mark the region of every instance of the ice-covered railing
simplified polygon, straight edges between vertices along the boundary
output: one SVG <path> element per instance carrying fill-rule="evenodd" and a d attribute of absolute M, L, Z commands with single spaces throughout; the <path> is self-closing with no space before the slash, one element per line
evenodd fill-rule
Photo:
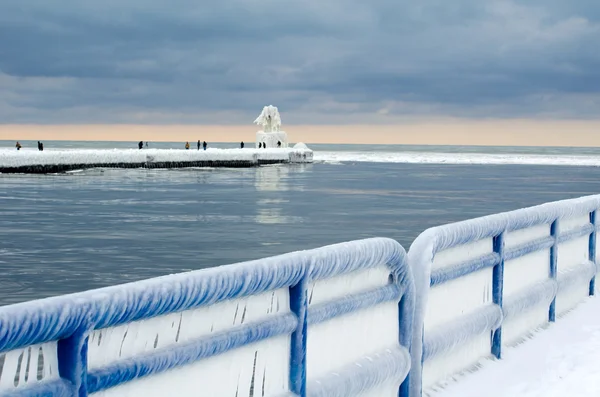
<path fill-rule="evenodd" d="M 408 256 L 415 279 L 417 294 L 415 325 L 412 348 L 411 395 L 420 396 L 419 388 L 430 389 L 450 375 L 472 368 L 483 356 L 501 357 L 503 347 L 517 343 L 564 312 L 570 310 L 585 297 L 594 293 L 594 282 L 597 271 L 597 211 L 600 206 L 600 196 L 590 196 L 577 199 L 567 200 L 432 228 L 420 235 L 411 246 Z"/>
<path fill-rule="evenodd" d="M 338 396 L 387 397 L 406 396 L 408 392 L 409 351 L 414 307 L 414 284 L 404 249 L 392 239 L 375 238 L 340 244 L 227 266 L 174 275 L 86 292 L 8 306 L 0 308 L 0 349 L 1 355 L 0 394 L 27 396 L 47 395 L 60 396 L 194 396 L 229 397 Z"/>

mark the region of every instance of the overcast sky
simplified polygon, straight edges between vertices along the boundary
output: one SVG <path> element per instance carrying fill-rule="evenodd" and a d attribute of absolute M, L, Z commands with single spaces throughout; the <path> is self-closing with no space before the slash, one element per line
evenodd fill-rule
<path fill-rule="evenodd" d="M 178 0 L 0 0 L 0 123 L 211 123 L 249 124 L 267 103 L 279 106 L 284 123 L 388 123 L 417 118 L 455 117 L 478 118 L 557 118 L 600 119 L 600 3 L 596 0 L 532 0 L 528 1 L 462 0 L 222 0 L 218 1 Z"/>

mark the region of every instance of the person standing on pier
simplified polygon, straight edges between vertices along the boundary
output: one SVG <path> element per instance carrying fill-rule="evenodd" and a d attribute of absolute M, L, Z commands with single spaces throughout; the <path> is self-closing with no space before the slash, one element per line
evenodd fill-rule
<path fill-rule="evenodd" d="M 22 146 L 21 145 L 18 141 L 17 141 L 15 146 L 17 150 L 20 150 Z"/>
<path fill-rule="evenodd" d="M 44 150 L 44 146 L 42 142 L 40 142 L 39 145 L 39 151 L 43 151 Z"/>
<path fill-rule="evenodd" d="M 244 146 L 244 142 L 242 141 L 240 145 L 240 146 L 243 150 Z"/>
<path fill-rule="evenodd" d="M 138 148 L 141 150 L 143 147 L 143 141 L 140 141 L 138 144 Z"/>
<path fill-rule="evenodd" d="M 197 149 L 200 150 L 201 145 L 201 141 L 199 140 L 198 139 L 197 145 Z"/>
<path fill-rule="evenodd" d="M 190 147 L 189 142 L 186 141 L 185 148 L 187 150 L 189 150 Z"/>
<path fill-rule="evenodd" d="M 203 141 L 203 149 L 206 150 L 207 149 L 207 145 L 206 141 Z"/>

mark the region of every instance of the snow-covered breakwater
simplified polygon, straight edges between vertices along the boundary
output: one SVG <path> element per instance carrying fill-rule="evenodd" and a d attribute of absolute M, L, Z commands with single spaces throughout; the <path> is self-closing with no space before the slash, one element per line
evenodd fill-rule
<path fill-rule="evenodd" d="M 259 149 L 220 149 L 210 148 L 206 150 L 141 149 L 143 150 L 131 149 L 95 150 L 84 149 L 76 150 L 52 150 L 40 151 L 20 150 L 8 150 L 0 151 L 0 173 L 55 173 L 78 169 L 95 168 L 175 168 L 198 167 L 228 167 L 232 168 L 251 167 L 269 164 L 290 163 L 305 163 L 312 162 L 313 152 L 304 145 L 298 145 L 293 148 Z"/>

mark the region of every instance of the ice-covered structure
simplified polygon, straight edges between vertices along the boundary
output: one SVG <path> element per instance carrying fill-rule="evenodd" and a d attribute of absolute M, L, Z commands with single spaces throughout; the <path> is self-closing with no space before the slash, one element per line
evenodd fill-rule
<path fill-rule="evenodd" d="M 145 397 L 185 396 L 237 397 L 307 397 L 407 397 L 407 377 L 410 365 L 409 345 L 411 338 L 414 297 L 414 285 L 404 249 L 392 239 L 375 238 L 345 243 L 227 266 L 173 275 L 117 286 L 8 306 L 0 307 L 0 353 L 4 353 L 3 369 L 0 375 L 0 395 L 59 396 Z"/>
<path fill-rule="evenodd" d="M 408 397 L 419 397 L 458 373 L 472 370 L 483 358 L 501 358 L 503 349 L 518 343 L 594 294 L 599 259 L 597 214 L 600 209 L 600 195 L 545 204 L 428 229 L 415 240 L 407 254 L 396 241 L 385 238 L 366 239 L 232 265 L 169 276 L 0 308 L 0 354 L 4 354 L 0 383 L 0 395 L 86 396 L 92 394 L 104 397 L 162 396 L 171 394 L 183 397 L 197 395 L 199 390 L 210 397 Z"/>
<path fill-rule="evenodd" d="M 114 149 L 110 150 L 102 149 L 50 150 L 39 151 L 27 150 L 0 150 L 0 173 L 52 173 L 68 171 L 75 169 L 98 168 L 174 168 L 197 167 L 228 167 L 232 168 L 247 167 L 254 167 L 262 165 L 294 163 L 310 163 L 313 159 L 313 151 L 303 146 L 280 149 L 227 149 L 211 148 L 204 150 L 144 149 Z"/>
<path fill-rule="evenodd" d="M 483 358 L 501 358 L 503 349 L 519 343 L 573 308 L 585 298 L 595 293 L 595 277 L 598 272 L 597 214 L 600 207 L 600 195 L 561 201 L 436 227 L 423 232 L 412 244 L 408 254 L 418 293 L 417 298 L 414 335 L 412 347 L 411 392 L 412 397 L 421 396 L 421 390 L 428 391 L 454 378 L 456 374 L 473 370 Z"/>
<path fill-rule="evenodd" d="M 262 126 L 262 130 L 256 133 L 256 147 L 258 147 L 260 143 L 262 147 L 271 148 L 288 148 L 288 140 L 287 133 L 280 130 L 281 126 L 281 118 L 277 107 L 270 105 L 264 107 L 261 113 L 254 122 L 256 124 Z M 278 146 L 278 142 L 280 142 L 281 146 Z"/>

